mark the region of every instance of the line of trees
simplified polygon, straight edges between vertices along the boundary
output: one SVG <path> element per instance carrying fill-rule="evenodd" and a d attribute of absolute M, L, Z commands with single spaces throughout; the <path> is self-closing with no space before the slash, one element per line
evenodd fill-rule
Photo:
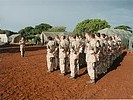
<path fill-rule="evenodd" d="M 33 39 L 36 43 L 36 44 L 41 41 L 40 37 L 37 35 L 40 34 L 44 31 L 53 32 L 66 32 L 66 27 L 62 26 L 58 26 L 54 27 L 52 25 L 44 23 L 41 23 L 41 24 L 34 26 L 36 27 L 28 26 L 23 29 L 22 29 L 19 31 L 17 32 L 19 33 L 28 40 L 32 41 Z"/>
<path fill-rule="evenodd" d="M 43 32 L 41 31 L 56 32 L 66 32 L 66 27 L 62 26 L 58 26 L 54 27 L 52 25 L 45 23 L 41 23 L 41 24 L 34 26 L 36 27 L 28 26 L 18 31 L 19 35 L 20 33 L 22 37 L 23 36 L 27 39 L 31 40 L 33 39 L 39 41 L 40 41 L 38 34 L 40 34 Z M 84 34 L 86 32 L 91 32 L 95 33 L 99 30 L 106 28 L 110 28 L 111 26 L 106 20 L 98 19 L 87 19 L 85 20 L 84 20 L 78 23 L 75 28 L 74 27 L 73 33 L 78 34 Z M 132 32 L 132 28 L 128 26 L 124 25 L 119 25 L 121 26 L 116 26 L 115 29 L 121 29 Z M 0 28 L 0 34 L 7 34 L 7 36 L 9 36 L 13 34 L 18 34 L 15 32 L 13 32 L 9 30 L 1 30 Z"/>

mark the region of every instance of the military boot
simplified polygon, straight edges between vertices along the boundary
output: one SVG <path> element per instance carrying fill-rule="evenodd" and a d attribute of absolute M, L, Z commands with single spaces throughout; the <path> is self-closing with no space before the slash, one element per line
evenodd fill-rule
<path fill-rule="evenodd" d="M 92 79 L 88 81 L 86 82 L 88 83 L 95 83 L 95 81 L 96 80 Z"/>

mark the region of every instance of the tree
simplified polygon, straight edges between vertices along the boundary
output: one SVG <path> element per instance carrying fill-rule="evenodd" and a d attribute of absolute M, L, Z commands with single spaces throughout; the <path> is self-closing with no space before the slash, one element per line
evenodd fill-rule
<path fill-rule="evenodd" d="M 22 34 L 20 35 L 25 37 L 25 33 L 26 34 L 24 29 L 20 29 L 22 30 L 18 31 L 19 34 Z"/>
<path fill-rule="evenodd" d="M 110 27 L 109 23 L 105 20 L 97 19 L 87 19 L 77 24 L 73 32 L 77 34 L 82 34 L 86 32 L 86 31 L 89 32 L 93 32 L 94 33 L 98 31 L 99 30 L 106 28 L 110 28 Z"/>
<path fill-rule="evenodd" d="M 22 36 L 27 37 L 28 35 L 32 35 L 32 30 L 35 29 L 31 26 L 29 26 L 25 27 L 25 28 L 20 30 L 18 33 L 20 33 Z"/>
<path fill-rule="evenodd" d="M 25 29 L 25 34 L 26 32 L 29 36 L 30 35 L 32 34 L 32 30 L 35 29 L 31 26 L 27 26 L 29 27 L 25 27 L 24 31 Z"/>
<path fill-rule="evenodd" d="M 31 27 L 33 26 L 28 26 L 23 29 L 22 29 L 17 33 L 19 33 L 23 36 L 26 37 L 30 35 L 42 34 L 41 33 L 43 32 L 41 31 L 46 31 L 51 28 L 52 28 L 52 26 L 48 24 L 41 23 L 41 24 L 35 26 L 35 28 Z"/>
<path fill-rule="evenodd" d="M 122 29 L 126 31 L 130 31 L 132 34 L 132 28 L 128 26 L 124 25 L 120 25 L 120 26 L 115 27 L 115 29 Z"/>
<path fill-rule="evenodd" d="M 57 27 L 53 27 L 48 30 L 50 32 L 66 32 L 66 27 L 62 26 L 55 26 Z"/>
<path fill-rule="evenodd" d="M 5 31 L 4 30 L 0 30 L 0 34 L 5 34 Z"/>
<path fill-rule="evenodd" d="M 35 26 L 35 30 L 38 31 L 38 34 L 41 34 L 43 30 L 44 31 L 48 31 L 51 27 L 52 29 L 52 26 L 48 24 L 42 23 L 40 24 Z"/>

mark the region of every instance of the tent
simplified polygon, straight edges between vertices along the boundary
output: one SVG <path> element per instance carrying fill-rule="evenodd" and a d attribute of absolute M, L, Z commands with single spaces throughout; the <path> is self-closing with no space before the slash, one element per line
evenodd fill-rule
<path fill-rule="evenodd" d="M 41 42 L 41 44 L 45 44 L 48 40 L 48 38 L 50 35 L 53 39 L 54 38 L 57 36 L 61 37 L 59 36 L 64 35 L 68 36 L 69 33 L 67 32 L 42 32 L 40 36 Z"/>
<path fill-rule="evenodd" d="M 6 34 L 0 34 L 0 42 L 4 43 L 8 43 L 8 38 Z"/>
<path fill-rule="evenodd" d="M 127 48 L 128 48 L 129 43 L 129 39 L 132 35 L 133 37 L 133 34 L 131 32 L 119 29 L 107 28 L 97 31 L 102 34 L 106 34 L 110 36 L 114 36 L 114 34 L 118 34 L 122 41 L 123 46 Z"/>
<path fill-rule="evenodd" d="M 19 34 L 14 34 L 10 36 L 9 39 L 9 40 L 11 44 L 15 44 L 19 43 L 20 39 L 21 39 L 21 35 Z"/>

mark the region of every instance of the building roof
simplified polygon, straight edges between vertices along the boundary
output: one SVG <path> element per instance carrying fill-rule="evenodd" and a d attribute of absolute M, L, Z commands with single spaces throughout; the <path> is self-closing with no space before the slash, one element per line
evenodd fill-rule
<path fill-rule="evenodd" d="M 10 38 L 14 38 L 18 36 L 20 36 L 20 34 L 14 34 L 9 37 Z"/>

